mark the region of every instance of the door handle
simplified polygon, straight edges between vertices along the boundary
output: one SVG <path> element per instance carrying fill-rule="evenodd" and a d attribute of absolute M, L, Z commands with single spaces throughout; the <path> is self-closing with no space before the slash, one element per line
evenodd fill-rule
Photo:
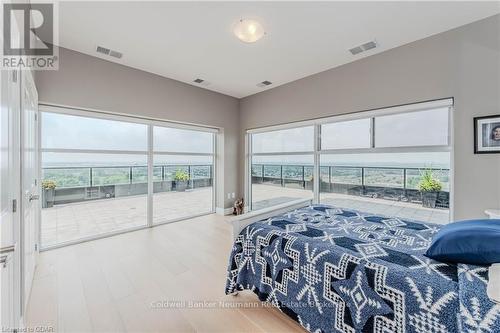
<path fill-rule="evenodd" d="M 9 246 L 1 247 L 0 250 L 0 254 L 7 254 L 15 251 L 16 245 L 11 245 Z"/>
<path fill-rule="evenodd" d="M 15 251 L 15 245 L 10 245 L 12 246 L 8 246 L 0 248 L 0 263 L 1 267 L 5 268 L 8 262 L 9 257 L 11 253 Z"/>
<path fill-rule="evenodd" d="M 29 200 L 30 202 L 34 200 L 39 200 L 39 195 L 31 194 L 30 193 Z"/>

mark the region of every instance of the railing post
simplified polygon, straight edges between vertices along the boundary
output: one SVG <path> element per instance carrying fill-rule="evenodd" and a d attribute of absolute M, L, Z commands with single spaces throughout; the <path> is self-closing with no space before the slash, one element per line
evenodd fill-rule
<path fill-rule="evenodd" d="M 188 171 L 189 179 L 188 184 L 190 181 L 191 185 L 191 189 L 193 189 L 193 181 L 191 173 L 191 165 L 186 166 L 188 167 Z"/>
<path fill-rule="evenodd" d="M 364 189 L 365 183 L 365 168 L 363 167 L 361 167 L 361 184 Z"/>
<path fill-rule="evenodd" d="M 304 190 L 306 188 L 305 177 L 305 166 L 302 166 L 302 178 L 303 186 Z"/>
<path fill-rule="evenodd" d="M 165 167 L 163 164 L 161 167 L 161 178 L 163 182 L 165 179 L 165 173 L 164 169 L 165 171 Z"/>
<path fill-rule="evenodd" d="M 283 172 L 283 165 L 280 165 L 280 183 L 281 187 L 284 187 Z"/>
<path fill-rule="evenodd" d="M 132 166 L 130 166 L 129 169 L 129 183 L 132 184 Z"/>
<path fill-rule="evenodd" d="M 332 192 L 332 166 L 328 166 L 328 172 L 329 188 L 329 192 Z"/>
<path fill-rule="evenodd" d="M 93 171 L 92 167 L 89 167 L 89 178 L 90 184 L 89 184 L 91 188 L 93 185 Z"/>
<path fill-rule="evenodd" d="M 261 167 L 262 182 L 263 184 L 264 180 L 264 164 L 262 164 Z"/>
<path fill-rule="evenodd" d="M 403 188 L 406 195 L 407 183 L 406 185 L 407 179 L 407 170 L 405 167 L 403 170 Z"/>

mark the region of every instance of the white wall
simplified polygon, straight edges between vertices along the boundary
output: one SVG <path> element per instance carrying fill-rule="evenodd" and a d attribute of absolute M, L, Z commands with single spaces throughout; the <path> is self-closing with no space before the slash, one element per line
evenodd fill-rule
<path fill-rule="evenodd" d="M 455 170 L 454 189 L 454 218 L 460 219 L 484 216 L 483 209 L 500 206 L 500 155 L 473 155 L 473 117 L 500 113 L 500 14 L 486 19 L 335 68 L 240 100 L 240 170 L 244 170 L 243 132 L 247 129 L 390 106 L 449 97 L 455 98 L 454 128 L 455 132 L 454 141 L 455 148 L 454 165 Z M 242 171 L 240 181 L 244 184 Z"/>

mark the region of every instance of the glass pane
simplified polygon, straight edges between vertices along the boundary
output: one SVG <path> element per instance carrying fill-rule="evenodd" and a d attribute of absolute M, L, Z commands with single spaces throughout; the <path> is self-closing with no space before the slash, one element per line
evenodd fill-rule
<path fill-rule="evenodd" d="M 442 108 L 430 110 L 378 117 L 375 118 L 375 147 L 393 147 L 416 146 L 448 145 L 448 129 L 449 113 L 448 108 Z"/>
<path fill-rule="evenodd" d="M 313 197 L 313 164 L 314 160 L 313 155 L 287 155 L 285 156 L 253 156 L 252 161 L 252 210 L 256 210 L 276 205 L 297 199 Z"/>
<path fill-rule="evenodd" d="M 165 127 L 159 127 L 155 126 L 153 130 L 154 144 L 154 151 L 156 151 L 190 153 L 213 153 L 213 140 L 214 134 L 209 132 Z"/>
<path fill-rule="evenodd" d="M 78 149 L 101 150 L 114 150 L 147 151 L 147 125 L 110 120 L 52 113 L 42 112 L 41 147 L 53 149 Z"/>
<path fill-rule="evenodd" d="M 147 166 L 133 166 L 131 171 L 132 177 L 132 183 L 147 183 L 147 178 L 148 180 L 147 174 L 148 170 Z M 154 172 L 153 174 L 153 179 L 154 177 Z"/>
<path fill-rule="evenodd" d="M 309 126 L 307 127 L 303 127 L 260 133 L 251 134 L 252 146 L 252 153 L 289 152 L 305 152 L 314 150 L 314 126 Z"/>
<path fill-rule="evenodd" d="M 41 231 L 42 247 L 54 245 L 146 225 L 147 221 L 147 161 L 147 155 L 96 154 L 49 153 L 42 153 L 42 212 Z"/>
<path fill-rule="evenodd" d="M 321 149 L 343 149 L 366 148 L 370 148 L 370 136 L 371 118 L 363 119 L 326 124 L 321 126 Z"/>
<path fill-rule="evenodd" d="M 153 208 L 153 223 L 160 223 L 201 214 L 205 213 L 209 213 L 213 211 L 213 186 L 214 178 L 213 160 L 212 156 L 169 155 L 154 155 L 154 168 L 160 170 L 159 174 L 163 174 L 163 179 L 155 180 L 154 185 Z"/>
<path fill-rule="evenodd" d="M 56 181 L 58 188 L 64 188 L 79 187 L 90 186 L 90 168 L 68 167 L 43 167 L 42 170 L 42 179 L 47 180 L 52 180 Z"/>
<path fill-rule="evenodd" d="M 413 219 L 425 222 L 447 223 L 449 219 L 449 201 L 450 153 L 390 153 L 378 154 L 374 153 L 360 154 L 321 154 L 320 159 L 320 202 L 343 208 L 375 214 L 398 217 L 404 219 Z M 425 170 L 430 170 L 434 178 L 438 180 L 443 188 L 435 196 L 435 207 L 424 207 L 422 194 L 419 190 L 419 185 L 422 180 L 422 175 Z"/>

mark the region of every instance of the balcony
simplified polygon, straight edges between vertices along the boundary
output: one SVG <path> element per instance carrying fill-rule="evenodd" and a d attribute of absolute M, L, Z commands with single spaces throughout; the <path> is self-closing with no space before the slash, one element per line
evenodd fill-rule
<path fill-rule="evenodd" d="M 435 208 L 422 207 L 422 200 L 418 185 L 420 181 L 421 170 L 417 168 L 341 166 L 320 166 L 320 199 L 322 203 L 330 204 L 340 207 L 354 209 L 376 214 L 380 214 L 443 224 L 449 222 L 449 169 L 432 169 L 433 173 L 441 182 L 444 188 L 438 194 Z M 313 167 L 309 165 L 252 164 L 252 209 L 260 209 L 292 200 L 296 198 L 312 197 L 313 181 Z"/>
<path fill-rule="evenodd" d="M 53 191 L 44 190 L 42 194 L 42 247 L 146 225 L 147 217 L 147 166 L 125 166 L 97 167 L 52 167 L 43 169 L 43 180 L 54 180 L 57 186 Z M 449 202 L 448 183 L 448 170 L 436 170 L 443 184 L 443 190 L 439 195 L 436 209 L 423 208 L 417 186 L 420 177 L 418 169 L 321 166 L 321 202 L 352 209 L 437 223 L 447 223 Z M 154 165 L 153 224 L 213 212 L 212 202 L 213 170 L 212 165 Z M 252 185 L 253 209 L 259 209 L 299 198 L 312 197 L 312 166 L 282 165 L 252 165 Z M 173 175 L 179 168 L 191 175 L 185 191 L 178 191 Z"/>
<path fill-rule="evenodd" d="M 42 206 L 46 208 L 51 205 L 55 205 L 101 199 L 108 199 L 121 197 L 147 194 L 147 166 L 124 166 L 102 167 L 48 167 L 42 169 L 42 179 L 55 181 L 56 187 L 48 199 L 45 190 L 42 196 Z M 188 190 L 212 186 L 212 165 L 160 165 L 153 167 L 153 177 L 154 193 L 176 191 L 176 183 L 173 178 L 174 173 L 179 169 L 189 174 Z"/>
<path fill-rule="evenodd" d="M 42 190 L 42 246 L 45 247 L 85 238 L 143 226 L 147 225 L 147 166 L 115 166 L 111 167 L 60 167 L 42 168 L 43 181 L 52 180 L 57 184 L 55 190 Z M 213 165 L 160 165 L 153 168 L 154 191 L 153 200 L 153 223 L 159 223 L 212 212 L 213 208 L 212 201 Z M 173 175 L 178 169 L 188 173 L 190 177 L 185 190 L 179 189 Z"/>

